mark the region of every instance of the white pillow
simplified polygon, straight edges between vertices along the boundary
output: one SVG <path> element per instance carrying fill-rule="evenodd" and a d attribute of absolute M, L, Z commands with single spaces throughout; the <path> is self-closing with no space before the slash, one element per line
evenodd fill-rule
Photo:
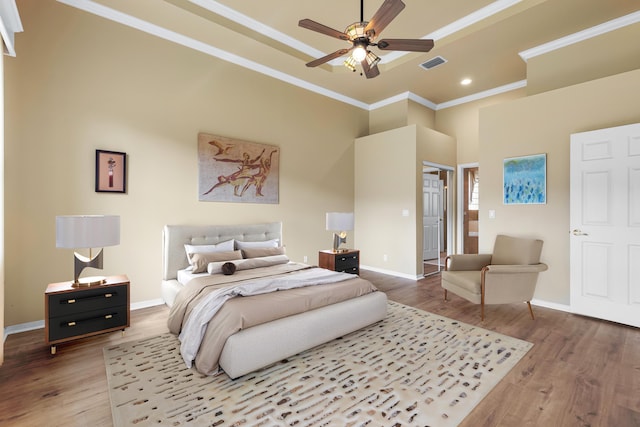
<path fill-rule="evenodd" d="M 209 253 L 227 251 L 234 251 L 234 240 L 232 239 L 217 244 L 197 245 L 192 245 L 186 244 L 184 245 L 188 261 L 191 265 L 191 254 L 198 253 Z"/>
<path fill-rule="evenodd" d="M 235 241 L 237 249 L 261 248 L 270 248 L 279 246 L 279 239 L 271 239 L 273 240 L 249 242 Z"/>

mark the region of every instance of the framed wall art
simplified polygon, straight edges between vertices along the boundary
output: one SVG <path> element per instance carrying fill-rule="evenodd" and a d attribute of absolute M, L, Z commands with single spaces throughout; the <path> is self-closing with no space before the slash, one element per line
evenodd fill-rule
<path fill-rule="evenodd" d="M 126 193 L 126 153 L 102 150 L 96 150 L 95 187 L 95 192 L 101 192 Z"/>
<path fill-rule="evenodd" d="M 528 156 L 508 158 L 504 159 L 503 164 L 503 204 L 546 204 L 546 154 L 537 154 Z"/>
<path fill-rule="evenodd" d="M 279 156 L 280 150 L 278 146 L 250 142 L 203 133 L 199 133 L 198 138 L 198 189 L 199 201 L 275 204 L 279 203 Z"/>

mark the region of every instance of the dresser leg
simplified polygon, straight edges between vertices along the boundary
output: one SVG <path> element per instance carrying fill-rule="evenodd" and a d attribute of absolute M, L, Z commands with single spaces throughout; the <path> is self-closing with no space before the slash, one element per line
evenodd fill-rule
<path fill-rule="evenodd" d="M 54 345 L 52 345 L 50 350 L 52 355 L 55 355 L 56 353 L 56 346 Z"/>

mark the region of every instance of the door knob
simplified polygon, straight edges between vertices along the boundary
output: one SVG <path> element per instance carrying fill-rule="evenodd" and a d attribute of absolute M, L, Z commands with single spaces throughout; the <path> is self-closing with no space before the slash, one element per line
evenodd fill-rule
<path fill-rule="evenodd" d="M 571 233 L 575 236 L 588 236 L 588 233 L 585 233 L 578 229 L 573 229 Z"/>

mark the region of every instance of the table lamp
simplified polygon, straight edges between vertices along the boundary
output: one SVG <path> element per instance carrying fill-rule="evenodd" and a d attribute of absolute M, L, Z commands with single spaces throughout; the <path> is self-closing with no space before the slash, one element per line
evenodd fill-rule
<path fill-rule="evenodd" d="M 87 267 L 103 269 L 103 248 L 120 244 L 120 217 L 113 215 L 70 215 L 68 216 L 56 216 L 56 248 L 89 249 L 89 258 L 74 251 L 74 280 L 72 286 L 77 287 L 99 285 L 105 283 L 105 278 L 101 276 L 80 278 L 81 271 Z M 93 248 L 99 248 L 99 252 L 93 257 L 92 253 Z"/>
<path fill-rule="evenodd" d="M 334 231 L 333 250 L 335 252 L 347 251 L 346 249 L 342 250 L 339 249 L 339 245 L 346 242 L 347 231 L 353 230 L 354 226 L 354 213 L 328 212 L 326 215 L 326 229 L 329 231 Z"/>

